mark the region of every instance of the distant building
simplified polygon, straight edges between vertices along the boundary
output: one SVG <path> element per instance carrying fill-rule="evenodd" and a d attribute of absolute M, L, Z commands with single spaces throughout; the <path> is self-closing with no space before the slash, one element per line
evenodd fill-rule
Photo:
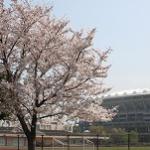
<path fill-rule="evenodd" d="M 54 132 L 52 131 L 58 132 L 56 131 L 60 132 L 59 131 L 63 132 L 61 131 L 71 132 L 72 130 L 71 131 L 71 126 L 69 125 L 68 124 L 66 129 L 66 124 L 65 124 L 62 122 L 57 121 L 57 120 L 48 119 L 46 120 L 47 119 L 43 120 L 42 122 L 38 122 L 37 125 L 37 130 L 38 132 L 43 131 L 45 132 L 49 131 L 47 132 L 51 131 Z M 21 128 L 18 128 L 18 123 L 13 122 L 8 120 L 0 120 L 0 128 L 1 134 L 3 130 L 5 130 L 9 132 L 10 129 L 13 133 L 14 132 L 22 131 Z"/>
<path fill-rule="evenodd" d="M 55 121 L 50 122 L 52 123 L 45 123 L 47 122 L 43 123 L 38 123 L 37 125 L 37 129 L 42 130 L 64 130 L 65 128 L 63 123 Z"/>

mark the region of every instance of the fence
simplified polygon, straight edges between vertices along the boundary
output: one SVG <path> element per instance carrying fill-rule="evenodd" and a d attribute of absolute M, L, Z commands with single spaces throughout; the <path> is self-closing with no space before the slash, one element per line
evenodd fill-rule
<path fill-rule="evenodd" d="M 136 134 L 128 133 L 126 134 L 111 134 L 103 136 L 99 135 L 83 134 L 76 135 L 70 134 L 69 134 L 65 136 L 48 136 L 44 135 L 38 136 L 36 138 L 36 145 L 37 149 L 46 150 L 94 150 L 103 150 L 104 147 L 109 147 L 110 150 L 111 150 L 111 147 L 122 147 L 127 150 L 132 150 L 132 147 L 149 147 L 150 150 L 150 133 L 146 133 Z M 0 135 L 0 149 L 2 150 L 10 148 L 14 148 L 16 150 L 23 150 L 21 149 L 27 150 L 27 140 L 25 136 L 23 135 L 6 134 L 4 135 Z"/>

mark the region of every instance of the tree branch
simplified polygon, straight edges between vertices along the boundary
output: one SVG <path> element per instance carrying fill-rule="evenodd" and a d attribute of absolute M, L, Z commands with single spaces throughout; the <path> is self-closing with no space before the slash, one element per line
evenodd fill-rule
<path fill-rule="evenodd" d="M 12 52 L 19 39 L 21 38 L 21 36 L 20 34 L 14 42 L 11 48 L 10 49 L 10 50 L 6 57 L 8 58 L 6 59 L 8 59 Z"/>
<path fill-rule="evenodd" d="M 43 119 L 49 117 L 51 117 L 59 115 L 64 115 L 66 113 L 62 112 L 57 112 L 59 113 L 50 114 L 39 117 L 37 118 L 39 119 Z"/>
<path fill-rule="evenodd" d="M 17 115 L 19 121 L 20 121 L 22 128 L 24 132 L 27 136 L 29 135 L 30 131 L 27 125 L 21 112 L 20 111 Z"/>
<path fill-rule="evenodd" d="M 75 89 L 79 87 L 90 79 L 91 78 L 88 78 L 78 84 L 76 86 L 65 89 L 65 91 L 67 91 Z"/>

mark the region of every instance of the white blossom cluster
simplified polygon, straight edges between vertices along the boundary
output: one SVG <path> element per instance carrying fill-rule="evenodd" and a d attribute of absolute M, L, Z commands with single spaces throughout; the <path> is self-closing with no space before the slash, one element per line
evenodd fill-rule
<path fill-rule="evenodd" d="M 12 0 L 10 6 L 6 7 L 3 0 L 0 0 L 0 64 L 3 68 L 0 74 L 3 74 L 0 84 L 1 95 L 0 96 L 0 104 L 1 110 L 10 112 L 11 116 L 18 120 L 26 134 L 26 135 L 34 129 L 38 120 L 48 117 L 54 117 L 61 119 L 63 116 L 83 118 L 89 120 L 112 118 L 113 114 L 112 110 L 106 110 L 100 106 L 100 102 L 96 97 L 110 89 L 103 87 L 103 79 L 107 77 L 107 72 L 110 66 L 106 62 L 110 50 L 104 51 L 106 52 L 92 48 L 92 41 L 95 33 L 95 29 L 87 32 L 82 31 L 78 32 L 75 31 L 69 27 L 68 21 L 53 17 L 51 8 L 37 6 L 33 6 L 26 1 Z"/>

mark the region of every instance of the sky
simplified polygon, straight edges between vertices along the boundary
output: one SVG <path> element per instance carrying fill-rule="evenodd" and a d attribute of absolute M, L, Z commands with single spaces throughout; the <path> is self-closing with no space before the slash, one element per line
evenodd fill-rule
<path fill-rule="evenodd" d="M 150 51 L 150 0 L 45 0 L 41 1 L 37 0 L 32 0 L 36 3 L 44 3 L 47 5 L 54 5 L 53 12 L 56 17 L 64 17 L 70 21 L 70 25 L 76 30 L 84 29 L 88 30 L 96 27 L 96 33 L 93 44 L 94 47 L 100 49 L 107 50 L 110 46 L 113 50 L 109 58 L 108 63 L 112 65 L 111 69 L 109 70 L 108 77 L 105 81 L 108 87 L 112 87 L 112 91 L 119 91 L 124 90 L 137 89 L 150 88 Z"/>

